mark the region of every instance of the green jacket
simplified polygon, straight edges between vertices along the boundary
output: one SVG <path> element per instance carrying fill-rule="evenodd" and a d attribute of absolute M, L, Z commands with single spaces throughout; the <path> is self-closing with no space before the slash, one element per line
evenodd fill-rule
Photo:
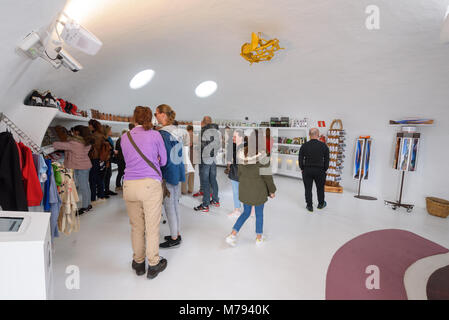
<path fill-rule="evenodd" d="M 245 158 L 242 149 L 238 156 L 239 198 L 239 200 L 245 204 L 253 206 L 258 206 L 263 204 L 266 202 L 269 195 L 275 193 L 276 189 L 271 172 L 269 160 L 264 152 L 257 154 L 257 156 Z M 261 171 L 264 167 L 268 171 L 268 175 L 261 174 Z M 265 159 L 268 163 L 263 164 Z"/>

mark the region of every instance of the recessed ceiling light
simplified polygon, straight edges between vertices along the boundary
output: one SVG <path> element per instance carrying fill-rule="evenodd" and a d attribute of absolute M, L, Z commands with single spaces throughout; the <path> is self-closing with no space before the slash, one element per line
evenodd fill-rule
<path fill-rule="evenodd" d="M 205 81 L 198 85 L 195 91 L 196 95 L 199 97 L 204 98 L 209 96 L 213 94 L 217 89 L 217 83 L 213 81 Z"/>
<path fill-rule="evenodd" d="M 130 82 L 129 85 L 131 89 L 138 89 L 144 86 L 150 82 L 153 77 L 155 73 L 153 70 L 149 69 L 142 71 L 135 75 Z"/>

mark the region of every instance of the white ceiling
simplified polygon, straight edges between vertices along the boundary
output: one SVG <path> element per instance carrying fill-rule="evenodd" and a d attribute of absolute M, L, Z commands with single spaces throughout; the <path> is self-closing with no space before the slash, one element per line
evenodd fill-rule
<path fill-rule="evenodd" d="M 389 109 L 407 101 L 413 102 L 406 107 L 418 112 L 424 100 L 430 97 L 441 96 L 440 101 L 449 98 L 447 87 L 449 76 L 449 47 L 439 43 L 439 34 L 449 0 L 264 0 L 170 0 L 97 0 L 81 1 L 91 4 L 91 9 L 83 12 L 81 23 L 103 41 L 104 46 L 96 56 L 89 56 L 70 48 L 70 52 L 83 64 L 84 70 L 74 74 L 66 69 L 54 70 L 43 61 L 35 61 L 23 68 L 34 75 L 39 69 L 39 77 L 18 90 L 25 95 L 30 88 L 50 89 L 57 95 L 68 99 L 86 109 L 91 107 L 108 112 L 130 114 L 135 105 L 148 105 L 152 107 L 165 103 L 172 105 L 178 114 L 178 118 L 189 119 L 200 117 L 206 113 L 222 118 L 266 118 L 270 115 L 289 114 L 305 109 L 318 109 L 353 108 L 370 101 L 372 106 Z M 9 16 L 16 14 L 13 21 L 17 25 L 26 20 L 26 27 L 19 27 L 22 36 L 50 21 L 63 5 L 63 1 L 39 1 L 49 14 L 35 14 L 36 2 L 7 0 Z M 252 31 L 261 31 L 268 38 L 278 38 L 285 49 L 280 51 L 271 62 L 251 65 L 239 55 L 242 44 L 249 41 Z M 138 90 L 131 90 L 128 85 L 131 78 L 138 72 L 149 68 L 157 72 L 150 84 Z M 374 4 L 380 8 L 381 28 L 377 31 L 370 31 L 365 27 L 366 7 Z M 194 89 L 201 81 L 212 80 L 218 82 L 218 91 L 210 97 L 202 99 L 195 96 Z M 28 74 L 22 73 L 16 86 L 20 86 Z M 3 43 L 10 51 L 16 43 Z"/>

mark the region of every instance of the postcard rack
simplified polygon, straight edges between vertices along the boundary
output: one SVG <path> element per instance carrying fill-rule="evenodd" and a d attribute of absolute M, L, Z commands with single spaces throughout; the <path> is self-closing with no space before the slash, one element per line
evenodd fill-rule
<path fill-rule="evenodd" d="M 393 168 L 401 172 L 401 179 L 399 197 L 399 201 L 385 201 L 385 205 L 389 206 L 394 210 L 400 207 L 404 207 L 409 214 L 415 205 L 402 203 L 402 197 L 405 173 L 405 171 L 412 172 L 416 171 L 418 151 L 420 139 L 420 133 L 416 133 L 416 127 L 403 127 L 401 132 L 396 133 L 394 158 L 393 161 Z"/>

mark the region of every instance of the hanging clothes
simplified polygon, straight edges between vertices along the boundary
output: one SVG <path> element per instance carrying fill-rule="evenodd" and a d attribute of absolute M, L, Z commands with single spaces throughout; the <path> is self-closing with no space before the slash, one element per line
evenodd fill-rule
<path fill-rule="evenodd" d="M 62 183 L 60 187 L 60 192 L 62 204 L 59 216 L 58 221 L 59 230 L 65 234 L 69 235 L 73 232 L 78 232 L 80 227 L 80 221 L 79 216 L 76 215 L 77 209 L 77 203 L 79 200 L 74 180 L 74 176 L 73 169 L 61 169 Z"/>
<path fill-rule="evenodd" d="M 39 181 L 33 159 L 31 150 L 21 142 L 19 142 L 19 147 L 21 151 L 23 164 L 22 169 L 22 173 L 27 200 L 30 207 L 40 205 L 43 197 L 43 193 L 41 189 L 40 181 Z"/>
<path fill-rule="evenodd" d="M 10 132 L 2 132 L 0 135 L 0 193 L 0 205 L 2 210 L 13 211 L 28 211 L 28 205 L 24 186 L 22 178 L 22 172 L 20 168 L 20 159 L 19 152 L 15 140 Z"/>
<path fill-rule="evenodd" d="M 33 160 L 39 180 L 41 184 L 41 186 L 42 188 L 44 184 L 47 179 L 47 169 L 48 169 L 44 159 L 42 155 L 38 154 L 33 154 Z"/>
<path fill-rule="evenodd" d="M 58 221 L 60 210 L 62 205 L 62 201 L 59 195 L 57 187 L 55 180 L 55 175 L 53 174 L 50 179 L 49 195 L 48 197 L 50 206 L 50 210 L 51 214 L 50 221 L 51 235 L 52 239 L 56 237 L 59 237 L 58 226 Z M 52 168 L 52 166 L 49 167 Z"/>
<path fill-rule="evenodd" d="M 43 156 L 39 154 L 33 154 L 33 160 L 36 170 L 43 194 L 43 199 L 40 204 L 39 206 L 35 206 L 31 207 L 28 208 L 30 212 L 44 212 L 45 210 L 44 211 L 43 201 L 45 197 L 45 183 L 47 179 L 47 166 L 45 162 L 45 160 Z"/>
<path fill-rule="evenodd" d="M 51 210 L 50 199 L 50 188 L 51 178 L 53 175 L 52 161 L 50 159 L 46 159 L 45 161 L 46 167 L 47 165 L 47 170 L 46 175 L 47 173 L 47 179 L 45 183 L 44 184 L 44 192 L 43 203 L 44 211 L 48 212 L 49 211 Z"/>

